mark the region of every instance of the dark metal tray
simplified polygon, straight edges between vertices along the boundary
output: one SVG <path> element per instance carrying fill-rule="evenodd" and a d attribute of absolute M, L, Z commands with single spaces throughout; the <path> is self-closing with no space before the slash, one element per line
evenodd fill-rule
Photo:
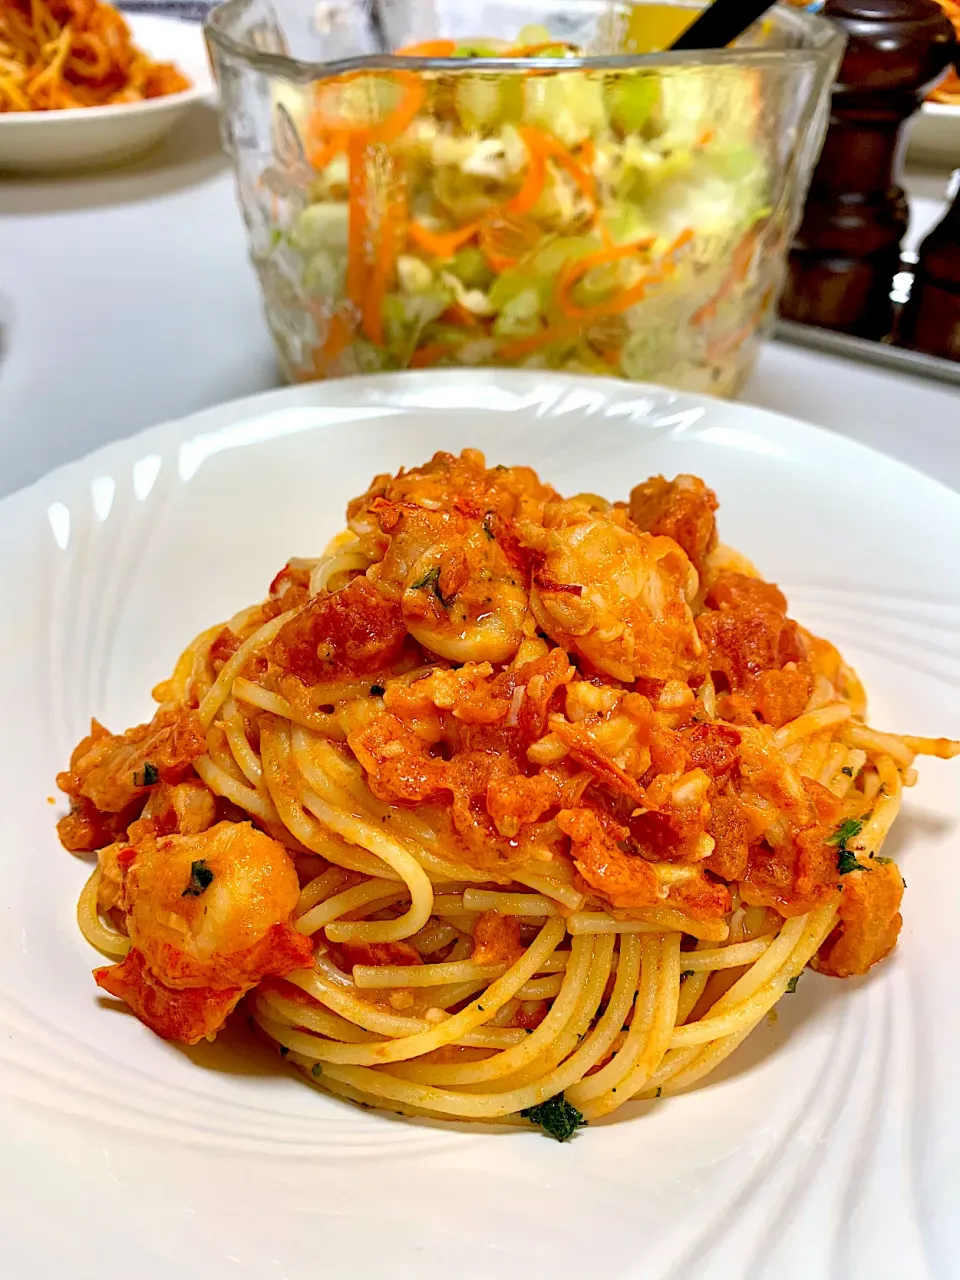
<path fill-rule="evenodd" d="M 867 340 L 812 326 L 802 325 L 780 319 L 775 324 L 774 337 L 781 341 L 818 351 L 868 363 L 898 372 L 960 386 L 960 364 L 882 342 Z"/>

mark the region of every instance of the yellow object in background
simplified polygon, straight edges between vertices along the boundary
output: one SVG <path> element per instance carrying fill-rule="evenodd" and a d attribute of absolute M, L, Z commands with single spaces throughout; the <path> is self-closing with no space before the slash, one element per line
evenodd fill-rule
<path fill-rule="evenodd" d="M 631 15 L 624 44 L 626 52 L 643 54 L 662 51 L 670 48 L 674 42 L 699 14 L 699 9 L 689 6 L 653 3 L 636 5 Z"/>

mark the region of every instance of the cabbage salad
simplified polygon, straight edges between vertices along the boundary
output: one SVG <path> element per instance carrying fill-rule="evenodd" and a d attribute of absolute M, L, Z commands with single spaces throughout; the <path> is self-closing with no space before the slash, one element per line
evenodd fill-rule
<path fill-rule="evenodd" d="M 556 61 L 578 56 L 578 50 L 552 39 L 544 28 L 525 28 L 515 43 L 434 41 L 399 51 L 409 56 L 526 59 L 525 69 L 371 70 L 332 77 L 313 86 L 301 127 L 306 192 L 284 227 L 274 229 L 273 249 L 294 257 L 310 327 L 290 370 L 300 379 L 409 368 L 497 365 L 616 375 L 727 394 L 737 391 L 780 283 L 785 216 L 770 205 L 770 173 L 759 141 L 763 128 L 758 72 L 738 67 L 682 66 L 622 71 L 564 70 Z"/>

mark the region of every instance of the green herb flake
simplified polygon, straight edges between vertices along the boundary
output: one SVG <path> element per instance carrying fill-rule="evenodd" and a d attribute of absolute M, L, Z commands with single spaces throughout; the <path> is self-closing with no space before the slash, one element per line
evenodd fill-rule
<path fill-rule="evenodd" d="M 281 1058 L 285 1058 L 289 1053 L 289 1046 L 281 1045 L 279 1050 Z"/>
<path fill-rule="evenodd" d="M 377 684 L 372 684 L 370 687 L 370 695 L 374 697 L 384 696 L 386 690 L 384 686 Z"/>
<path fill-rule="evenodd" d="M 155 765 L 147 760 L 142 771 L 135 771 L 133 776 L 134 786 L 139 787 L 148 787 L 154 785 L 159 779 L 159 770 Z"/>
<path fill-rule="evenodd" d="M 687 971 L 682 971 L 680 976 L 682 980 L 692 976 L 693 976 L 695 971 L 689 970 L 685 970 Z"/>
<path fill-rule="evenodd" d="M 837 846 L 837 870 L 841 876 L 857 871 L 870 869 L 859 862 L 854 852 L 847 848 L 847 841 L 859 835 L 864 825 L 864 819 L 845 819 L 834 833 L 826 839 L 826 843 Z"/>
<path fill-rule="evenodd" d="M 880 855 L 871 855 L 876 863 L 880 865 L 888 865 L 894 862 L 892 858 Z"/>
<path fill-rule="evenodd" d="M 864 824 L 862 819 L 845 819 L 832 835 L 826 838 L 826 843 L 834 845 L 841 849 L 845 848 L 847 842 L 859 834 Z"/>
<path fill-rule="evenodd" d="M 854 777 L 854 769 L 850 766 L 844 766 L 841 770 L 842 774 L 848 777 Z"/>
<path fill-rule="evenodd" d="M 579 1127 L 583 1126 L 587 1123 L 578 1109 L 566 1100 L 562 1092 L 541 1103 L 520 1111 L 522 1116 L 541 1128 L 544 1133 L 560 1142 L 568 1141 Z"/>
<path fill-rule="evenodd" d="M 453 598 L 449 600 L 445 599 L 439 586 L 440 566 L 435 566 L 420 579 L 412 584 L 411 590 L 418 590 L 427 589 L 431 590 L 442 607 L 448 608 Z"/>
<path fill-rule="evenodd" d="M 315 1078 L 319 1078 L 323 1075 L 322 1066 L 318 1061 L 311 1068 L 311 1075 Z"/>
<path fill-rule="evenodd" d="M 191 862 L 191 880 L 180 896 L 199 897 L 209 886 L 215 878 L 215 874 L 207 865 L 205 858 Z"/>
<path fill-rule="evenodd" d="M 845 849 L 838 851 L 837 868 L 840 875 L 844 875 L 859 871 L 868 871 L 871 869 L 865 866 L 858 861 L 855 854 Z"/>
<path fill-rule="evenodd" d="M 655 1097 L 660 1099 L 662 1096 L 662 1086 L 658 1086 L 656 1090 Z"/>
<path fill-rule="evenodd" d="M 799 979 L 799 975 L 792 977 L 789 981 L 786 988 L 786 993 L 791 994 L 796 992 Z"/>

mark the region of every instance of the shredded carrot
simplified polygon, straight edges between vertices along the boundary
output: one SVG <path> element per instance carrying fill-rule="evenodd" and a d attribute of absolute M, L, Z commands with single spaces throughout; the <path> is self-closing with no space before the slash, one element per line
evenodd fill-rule
<path fill-rule="evenodd" d="M 549 40 L 544 42 L 520 46 L 506 50 L 500 56 L 516 59 L 532 57 L 551 49 L 564 49 L 578 52 L 578 48 L 575 44 L 562 40 Z"/>
<path fill-rule="evenodd" d="M 479 221 L 448 232 L 435 232 L 414 220 L 409 223 L 409 239 L 427 253 L 443 261 L 448 261 L 454 257 L 456 252 L 475 237 L 480 227 Z"/>
<path fill-rule="evenodd" d="M 542 243 L 542 232 L 538 225 L 530 219 L 508 213 L 484 219 L 479 228 L 480 246 L 490 266 L 497 271 L 504 271 L 514 266 Z"/>
<path fill-rule="evenodd" d="M 582 332 L 586 323 L 621 314 L 643 299 L 648 288 L 665 280 L 675 271 L 675 256 L 693 237 L 693 232 L 687 227 L 673 242 L 638 283 L 608 300 L 588 308 L 580 308 L 569 302 L 569 291 L 581 276 L 593 266 L 627 256 L 649 242 L 617 247 L 613 257 L 606 251 L 591 255 L 572 264 L 562 272 L 558 281 L 555 299 L 559 309 L 565 312 L 565 318 L 537 334 L 501 345 L 498 349 L 499 357 L 509 361 L 520 359 L 551 343 L 576 339 Z"/>
<path fill-rule="evenodd" d="M 646 274 L 636 284 L 604 301 L 588 307 L 579 307 L 570 300 L 570 291 L 591 268 L 628 257 L 631 253 L 648 246 L 650 241 L 643 241 L 590 255 L 569 265 L 559 277 L 555 299 L 558 307 L 569 319 L 584 322 L 624 312 L 643 299 L 649 286 L 659 283 L 675 272 L 675 256 L 693 237 L 693 231 L 687 227 L 674 241 Z"/>
<path fill-rule="evenodd" d="M 502 344 L 498 349 L 498 354 L 502 359 L 510 361 L 521 359 L 548 345 L 561 341 L 568 341 L 576 339 L 580 331 L 580 326 L 569 321 L 564 321 L 556 325 L 551 326 L 534 335 Z"/>
<path fill-rule="evenodd" d="M 329 318 L 326 339 L 313 350 L 312 367 L 304 376 L 304 380 L 327 377 L 332 373 L 334 363 L 349 345 L 353 338 L 355 330 L 354 319 L 345 309 L 339 309 Z"/>
<path fill-rule="evenodd" d="M 451 346 L 438 342 L 425 345 L 414 352 L 409 362 L 409 367 L 414 369 L 431 367 L 450 352 Z"/>
<path fill-rule="evenodd" d="M 708 360 L 714 361 L 736 350 L 756 332 L 763 320 L 773 296 L 773 290 L 768 288 L 764 293 L 759 303 L 747 320 L 741 327 L 729 335 L 715 339 L 707 345 L 705 354 Z"/>
<path fill-rule="evenodd" d="M 458 48 L 457 41 L 437 39 L 410 44 L 394 51 L 394 56 L 401 57 L 447 58 L 454 56 Z"/>
<path fill-rule="evenodd" d="M 592 307 L 582 308 L 573 303 L 569 295 L 575 285 L 593 269 L 631 258 L 649 248 L 653 238 L 646 239 L 618 246 L 612 245 L 567 264 L 560 272 L 556 297 L 558 307 L 569 319 L 583 319 L 594 314 L 605 315 L 615 313 L 607 303 L 596 304 Z"/>
<path fill-rule="evenodd" d="M 596 183 L 593 174 L 584 169 L 573 154 L 566 149 L 554 136 L 535 126 L 523 126 L 518 131 L 528 150 L 530 160 L 525 179 L 520 190 L 507 207 L 510 212 L 523 214 L 531 211 L 540 199 L 546 179 L 546 160 L 551 158 L 566 171 L 589 201 L 595 206 L 597 202 Z"/>
<path fill-rule="evenodd" d="M 744 235 L 735 247 L 731 256 L 730 266 L 716 293 L 691 315 L 690 320 L 693 325 L 699 326 L 715 317 L 720 303 L 728 296 L 735 286 L 746 278 L 752 262 L 759 233 L 758 224 L 754 224 Z"/>
<path fill-rule="evenodd" d="M 538 144 L 538 136 L 540 131 L 522 127 L 519 131 L 528 149 L 529 161 L 524 181 L 520 189 L 506 207 L 509 212 L 523 214 L 531 212 L 538 202 L 543 191 L 546 177 L 546 156 Z"/>
<path fill-rule="evenodd" d="M 454 302 L 445 311 L 440 318 L 442 322 L 454 325 L 464 325 L 471 328 L 481 327 L 482 323 L 481 319 L 460 303 Z"/>
<path fill-rule="evenodd" d="M 400 137 L 413 121 L 421 109 L 426 97 L 426 89 L 422 76 L 415 72 L 398 70 L 346 73 L 318 86 L 315 96 L 314 125 L 322 133 L 343 133 L 353 137 L 361 136 L 366 143 L 389 143 Z M 404 90 L 396 106 L 382 119 L 353 124 L 347 122 L 339 112 L 329 109 L 337 107 L 335 99 L 344 83 L 367 77 L 383 77 L 398 84 Z"/>
<path fill-rule="evenodd" d="M 315 170 L 320 171 L 326 168 L 336 156 L 347 149 L 348 134 L 341 130 L 327 136 L 315 135 L 308 140 L 306 148 L 307 160 Z"/>
<path fill-rule="evenodd" d="M 390 178 L 382 215 L 376 238 L 377 246 L 375 262 L 366 282 L 362 306 L 363 330 L 376 346 L 384 346 L 383 313 L 385 297 L 395 280 L 397 259 L 406 235 L 407 200 L 405 185 L 400 176 L 395 172 Z"/>
<path fill-rule="evenodd" d="M 348 143 L 349 170 L 348 243 L 348 255 L 346 281 L 347 298 L 360 310 L 362 306 L 367 274 L 367 160 L 366 147 L 362 137 L 352 136 Z"/>

